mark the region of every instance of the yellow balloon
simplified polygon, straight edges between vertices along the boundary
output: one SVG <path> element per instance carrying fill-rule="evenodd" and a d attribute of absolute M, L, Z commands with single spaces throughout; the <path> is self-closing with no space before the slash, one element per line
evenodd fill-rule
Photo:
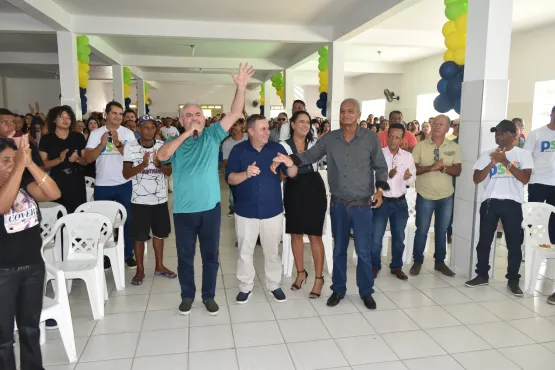
<path fill-rule="evenodd" d="M 449 21 L 445 23 L 442 30 L 443 35 L 446 39 L 452 33 L 457 31 L 455 22 L 453 21 Z"/>
<path fill-rule="evenodd" d="M 456 30 L 460 33 L 462 34 L 466 34 L 467 30 L 468 17 L 468 13 L 463 13 L 465 14 L 460 15 L 455 21 Z"/>
<path fill-rule="evenodd" d="M 466 35 L 458 32 L 455 32 L 448 36 L 445 40 L 445 44 L 448 49 L 457 49 L 462 48 L 466 46 Z"/>
<path fill-rule="evenodd" d="M 318 73 L 319 80 L 320 79 L 327 78 L 328 74 L 328 72 L 326 71 L 322 71 Z"/>
<path fill-rule="evenodd" d="M 466 51 L 465 47 L 464 47 L 457 49 L 455 52 L 454 58 L 454 62 L 459 65 L 464 65 L 465 63 L 465 55 Z"/>
<path fill-rule="evenodd" d="M 90 65 L 79 62 L 78 67 L 79 72 L 83 71 L 87 73 L 90 71 Z"/>
<path fill-rule="evenodd" d="M 324 92 L 328 92 L 328 85 L 320 85 L 319 87 L 319 91 L 320 93 Z"/>
<path fill-rule="evenodd" d="M 454 61 L 455 59 L 455 50 L 449 49 L 444 53 L 444 60 L 445 62 L 450 61 Z"/>
<path fill-rule="evenodd" d="M 130 87 L 128 85 L 124 85 L 124 95 L 126 98 L 129 97 L 130 93 Z"/>
<path fill-rule="evenodd" d="M 326 75 L 320 78 L 320 85 L 328 85 L 328 76 L 326 73 Z"/>

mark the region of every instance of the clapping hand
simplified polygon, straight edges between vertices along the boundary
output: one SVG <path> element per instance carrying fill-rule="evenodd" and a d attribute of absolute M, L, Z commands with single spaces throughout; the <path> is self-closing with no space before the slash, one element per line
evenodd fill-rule
<path fill-rule="evenodd" d="M 148 167 L 150 159 L 151 152 L 147 152 L 149 151 L 145 152 L 144 157 L 143 155 L 143 160 L 142 164 L 146 167 Z"/>
<path fill-rule="evenodd" d="M 405 173 L 404 174 L 403 178 L 405 181 L 410 179 L 412 176 L 412 175 L 409 170 L 410 169 L 406 169 Z"/>
<path fill-rule="evenodd" d="M 439 159 L 439 160 L 435 162 L 432 166 L 431 170 L 434 171 L 440 171 L 444 166 L 443 159 Z"/>
<path fill-rule="evenodd" d="M 70 149 L 65 149 L 67 150 L 62 151 L 59 156 L 60 163 L 64 162 L 67 154 L 69 150 Z"/>
<path fill-rule="evenodd" d="M 389 171 L 389 178 L 392 179 L 394 178 L 397 173 L 397 169 L 396 167 L 392 167 L 394 168 Z"/>
<path fill-rule="evenodd" d="M 24 135 L 18 139 L 16 142 L 17 147 L 16 158 L 15 157 L 16 166 L 20 166 L 20 168 L 24 168 L 29 166 L 32 162 L 32 158 L 31 151 L 28 138 L 28 135 Z"/>
<path fill-rule="evenodd" d="M 504 149 L 497 148 L 495 151 L 490 154 L 490 157 L 494 165 L 498 163 L 505 163 L 507 160 L 506 155 Z"/>
<path fill-rule="evenodd" d="M 250 177 L 256 176 L 260 174 L 260 170 L 259 167 L 256 166 L 256 162 L 253 162 L 253 164 L 248 166 L 246 173 L 247 174 L 247 178 L 252 178 Z"/>
<path fill-rule="evenodd" d="M 248 63 L 247 62 L 243 68 L 242 62 L 239 67 L 239 71 L 238 75 L 236 75 L 232 73 L 232 77 L 234 81 L 237 85 L 239 87 L 246 87 L 248 82 L 249 78 L 253 76 L 255 72 L 252 65 L 250 67 Z"/>
<path fill-rule="evenodd" d="M 291 168 L 294 164 L 292 159 L 288 156 L 281 153 L 278 153 L 276 157 L 273 160 L 272 164 L 270 168 L 273 173 L 278 174 L 276 170 L 282 163 L 286 165 L 287 168 Z"/>
<path fill-rule="evenodd" d="M 153 152 L 153 162 L 155 166 L 156 168 L 157 166 L 157 168 L 161 166 L 161 162 L 160 161 L 157 157 L 157 152 L 156 148 Z"/>
<path fill-rule="evenodd" d="M 76 150 L 74 150 L 73 154 L 70 156 L 69 161 L 70 162 L 72 163 L 76 162 L 79 158 L 78 151 Z"/>

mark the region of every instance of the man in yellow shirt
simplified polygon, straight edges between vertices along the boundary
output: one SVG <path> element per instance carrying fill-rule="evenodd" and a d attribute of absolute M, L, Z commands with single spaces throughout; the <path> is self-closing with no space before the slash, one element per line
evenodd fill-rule
<path fill-rule="evenodd" d="M 431 137 L 418 143 L 412 152 L 417 168 L 416 188 L 417 192 L 416 213 L 416 229 L 413 254 L 414 263 L 410 271 L 410 275 L 419 275 L 424 259 L 424 251 L 432 217 L 435 213 L 435 251 L 434 255 L 435 263 L 435 270 L 439 271 L 448 276 L 455 275 L 445 263 L 446 251 L 446 233 L 450 222 L 453 205 L 453 196 L 454 192 L 453 177 L 458 177 L 461 172 L 461 163 L 459 145 L 447 139 L 446 135 L 450 126 L 450 119 L 444 115 L 439 115 L 434 120 L 432 128 Z"/>

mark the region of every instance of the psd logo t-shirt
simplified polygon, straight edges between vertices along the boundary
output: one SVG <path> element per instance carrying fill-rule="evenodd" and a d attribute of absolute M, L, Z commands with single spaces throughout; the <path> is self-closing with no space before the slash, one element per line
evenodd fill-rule
<path fill-rule="evenodd" d="M 24 189 L 20 189 L 12 206 L 9 213 L 4 215 L 4 225 L 7 233 L 10 234 L 16 233 L 33 227 L 39 224 L 39 216 L 37 203 L 34 200 Z"/>
<path fill-rule="evenodd" d="M 506 168 L 503 164 L 498 163 L 491 168 L 489 175 L 482 183 L 485 187 L 485 191 L 482 201 L 489 199 L 505 199 L 515 201 L 522 204 L 524 200 L 524 185 L 514 177 L 510 170 Z M 505 152 L 508 161 L 515 167 L 519 169 L 534 169 L 534 162 L 531 154 L 523 149 L 514 146 L 510 151 Z M 490 154 L 494 152 L 497 148 L 483 152 L 475 165 L 473 170 L 482 170 L 488 166 L 491 161 Z"/>
<path fill-rule="evenodd" d="M 534 169 L 530 181 L 531 184 L 541 184 L 555 186 L 555 130 L 552 130 L 545 126 L 531 132 L 525 142 L 524 149 L 532 154 L 534 162 Z"/>

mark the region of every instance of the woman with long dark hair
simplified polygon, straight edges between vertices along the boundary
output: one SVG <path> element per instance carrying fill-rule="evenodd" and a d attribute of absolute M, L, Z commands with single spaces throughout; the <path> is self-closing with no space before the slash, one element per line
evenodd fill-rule
<path fill-rule="evenodd" d="M 39 150 L 46 169 L 50 169 L 50 174 L 62 192 L 62 196 L 57 202 L 63 205 L 69 213 L 74 212 L 77 207 L 86 202 L 86 196 L 84 172 L 83 168 L 87 163 L 81 156 L 86 144 L 85 137 L 81 134 L 73 131 L 72 129 L 75 125 L 76 119 L 74 112 L 69 105 L 51 108 L 47 115 L 47 123 L 49 131 L 40 141 Z"/>
<path fill-rule="evenodd" d="M 304 250 L 303 235 L 308 235 L 311 245 L 315 268 L 315 279 L 313 288 L 308 298 L 312 299 L 320 297 L 324 282 L 323 274 L 324 252 L 324 246 L 322 240 L 322 234 L 327 206 L 327 197 L 324 182 L 318 171 L 317 164 L 311 164 L 299 168 L 297 177 L 287 179 L 284 186 L 284 204 L 286 220 L 286 233 L 291 234 L 291 242 L 297 273 L 297 278 L 291 287 L 292 291 L 301 289 L 302 283 L 307 281 L 309 275 L 304 267 Z M 281 143 L 289 155 L 305 152 L 317 142 L 313 135 L 310 115 L 305 111 L 296 111 L 290 119 L 290 138 Z"/>
<path fill-rule="evenodd" d="M 56 199 L 60 197 L 60 192 L 56 184 L 32 159 L 28 135 L 12 139 L 0 138 L 0 215 L 4 216 L 0 230 L 0 369 L 16 370 L 13 346 L 14 317 L 19 331 L 21 369 L 43 369 L 40 345 L 40 332 L 39 325 L 42 306 L 45 272 L 44 263 L 40 252 L 42 244 L 40 226 L 40 210 L 37 203 Z"/>
<path fill-rule="evenodd" d="M 86 120 L 85 127 L 83 133 L 85 137 L 85 141 L 87 141 L 89 137 L 91 132 L 99 128 L 100 124 L 97 117 L 92 115 Z M 84 168 L 84 175 L 92 178 L 96 178 L 96 161 L 86 164 Z"/>

